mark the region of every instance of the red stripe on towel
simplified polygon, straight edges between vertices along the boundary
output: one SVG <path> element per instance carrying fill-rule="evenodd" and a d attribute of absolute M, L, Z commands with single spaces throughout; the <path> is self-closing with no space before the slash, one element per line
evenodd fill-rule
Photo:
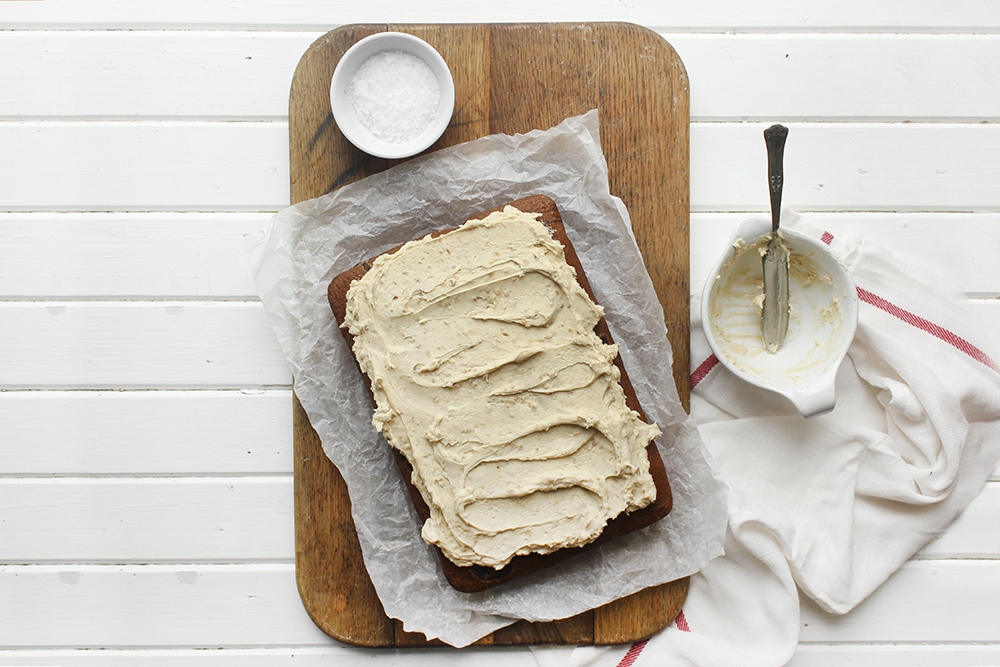
<path fill-rule="evenodd" d="M 862 301 L 876 307 L 921 330 L 932 335 L 964 352 L 969 356 L 995 371 L 1000 372 L 1000 368 L 995 361 L 982 351 L 964 339 L 950 331 L 900 307 L 858 286 L 857 292 Z M 825 230 L 820 240 L 829 245 L 835 237 Z"/>
<path fill-rule="evenodd" d="M 636 660 L 648 641 L 648 639 L 644 639 L 633 644 L 619 663 L 617 667 L 630 667 Z"/>
<path fill-rule="evenodd" d="M 912 313 L 858 286 L 857 291 L 861 300 L 925 332 L 930 334 L 947 343 L 995 371 L 1000 372 L 996 362 L 985 353 L 964 339 L 950 331 Z"/>
<path fill-rule="evenodd" d="M 638 657 L 649 640 L 645 639 L 636 642 L 632 645 L 619 663 L 617 667 L 631 667 Z M 691 632 L 682 609 L 674 620 L 679 630 L 686 632 Z"/>
<path fill-rule="evenodd" d="M 699 384 L 718 363 L 717 357 L 713 354 L 712 354 L 700 364 L 692 374 L 690 378 L 690 388 L 693 389 Z"/>

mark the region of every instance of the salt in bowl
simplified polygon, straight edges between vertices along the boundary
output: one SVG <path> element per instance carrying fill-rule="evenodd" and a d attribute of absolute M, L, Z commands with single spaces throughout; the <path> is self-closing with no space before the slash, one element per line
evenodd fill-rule
<path fill-rule="evenodd" d="M 332 113 L 339 129 L 352 144 L 370 155 L 390 159 L 410 157 L 427 149 L 441 136 L 449 124 L 454 108 L 454 82 L 448 65 L 439 53 L 426 42 L 412 35 L 396 32 L 382 32 L 365 37 L 347 50 L 336 66 L 331 82 L 330 96 Z"/>

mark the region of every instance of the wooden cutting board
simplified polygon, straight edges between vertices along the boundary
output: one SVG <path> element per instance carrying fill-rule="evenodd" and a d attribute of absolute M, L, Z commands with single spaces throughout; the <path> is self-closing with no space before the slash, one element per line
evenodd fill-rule
<path fill-rule="evenodd" d="M 292 81 L 289 107 L 291 202 L 312 199 L 398 163 L 361 154 L 338 130 L 330 111 L 329 88 L 335 66 L 348 47 L 367 35 L 387 30 L 412 33 L 433 45 L 449 64 L 455 81 L 455 111 L 449 127 L 430 151 L 495 133 L 513 134 L 552 127 L 568 117 L 598 108 L 602 148 L 609 164 L 611 192 L 628 206 L 637 242 L 662 305 L 674 354 L 673 375 L 685 409 L 689 399 L 689 93 L 687 75 L 677 53 L 658 34 L 635 25 L 611 23 L 575 24 L 360 25 L 339 27 L 316 41 L 302 57 Z M 399 622 L 386 617 L 363 564 L 344 481 L 326 456 L 297 399 L 294 403 L 294 458 L 297 586 L 304 606 L 318 626 L 337 640 L 368 647 L 439 646 L 418 634 L 404 632 Z M 674 620 L 686 596 L 688 581 L 684 579 L 652 588 L 569 619 L 547 623 L 518 622 L 479 641 L 479 645 L 627 643 L 650 635 Z"/>

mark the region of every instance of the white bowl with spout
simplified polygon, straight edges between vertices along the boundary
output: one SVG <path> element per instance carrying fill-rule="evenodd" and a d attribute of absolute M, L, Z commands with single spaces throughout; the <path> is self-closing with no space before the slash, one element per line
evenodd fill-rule
<path fill-rule="evenodd" d="M 771 220 L 756 217 L 743 220 L 735 230 L 727 251 L 714 267 L 704 289 L 702 301 L 702 323 L 711 348 L 721 363 L 740 378 L 786 397 L 804 418 L 828 413 L 834 409 L 836 375 L 856 332 L 858 313 L 858 297 L 852 277 L 821 240 L 785 227 L 779 232 L 790 252 L 789 285 L 790 312 L 788 333 L 779 350 L 773 354 L 767 353 L 760 331 L 761 304 L 763 298 L 761 257 L 771 234 Z"/>

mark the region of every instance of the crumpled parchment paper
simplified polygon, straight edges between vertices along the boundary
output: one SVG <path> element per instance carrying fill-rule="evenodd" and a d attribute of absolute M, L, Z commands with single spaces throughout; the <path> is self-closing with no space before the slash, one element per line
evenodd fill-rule
<path fill-rule="evenodd" d="M 493 135 L 419 157 L 319 198 L 296 204 L 276 214 L 269 229 L 246 239 L 246 251 L 262 302 L 294 377 L 294 389 L 327 453 L 347 482 L 366 566 L 388 616 L 402 620 L 405 628 L 462 647 L 518 619 L 545 621 L 568 617 L 648 587 L 692 574 L 721 552 L 726 523 L 725 488 L 713 472 L 695 424 L 680 405 L 671 372 L 671 352 L 660 306 L 632 235 L 628 213 L 623 203 L 609 192 L 607 165 L 600 147 L 596 109 L 546 130 L 513 136 Z M 541 572 L 481 593 L 467 594 L 452 589 L 441 572 L 436 551 L 422 540 L 418 520 L 387 443 L 371 424 L 373 405 L 358 368 L 329 308 L 326 291 L 333 276 L 370 257 L 432 231 L 458 226 L 470 216 L 531 194 L 546 194 L 554 200 L 617 343 L 641 405 L 665 434 L 657 440 L 672 488 L 675 507 L 665 520 Z"/>

